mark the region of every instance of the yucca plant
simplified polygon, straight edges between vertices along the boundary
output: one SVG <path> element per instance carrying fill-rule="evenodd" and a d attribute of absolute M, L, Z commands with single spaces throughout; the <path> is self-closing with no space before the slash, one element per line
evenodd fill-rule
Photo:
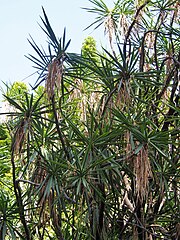
<path fill-rule="evenodd" d="M 66 29 L 61 38 L 57 38 L 51 26 L 46 13 L 43 8 L 42 28 L 48 39 L 48 45 L 47 52 L 39 47 L 31 37 L 30 43 L 37 54 L 28 56 L 40 73 L 33 90 L 44 83 L 40 96 L 35 98 L 33 94 L 24 93 L 25 101 L 16 100 L 6 95 L 7 100 L 14 108 L 14 112 L 8 114 L 14 117 L 8 122 L 12 138 L 11 159 L 14 191 L 16 198 L 17 213 L 19 214 L 18 232 L 12 233 L 23 239 L 141 239 L 179 239 L 179 157 L 178 153 L 179 143 L 179 93 L 178 84 L 180 59 L 178 42 L 179 40 L 178 17 L 179 2 L 166 0 L 138 2 L 117 0 L 112 10 L 101 0 L 89 0 L 93 7 L 85 8 L 89 12 L 97 14 L 96 20 L 88 27 L 104 25 L 109 37 L 110 50 L 103 48 L 97 51 L 95 47 L 90 48 L 86 45 L 80 54 L 68 53 L 68 47 L 71 42 L 66 40 Z M 8 233 L 3 229 L 3 237 Z"/>

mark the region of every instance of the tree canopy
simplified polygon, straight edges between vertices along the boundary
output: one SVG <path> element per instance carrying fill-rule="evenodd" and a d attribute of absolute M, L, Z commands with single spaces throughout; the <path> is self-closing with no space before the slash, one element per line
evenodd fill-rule
<path fill-rule="evenodd" d="M 179 183 L 180 173 L 179 148 L 179 96 L 180 42 L 179 15 L 180 5 L 178 1 L 166 0 L 151 1 L 115 0 L 113 9 L 109 9 L 103 0 L 88 0 L 91 6 L 85 9 L 88 14 L 95 13 L 95 21 L 88 28 L 96 29 L 100 26 L 104 26 L 104 31 L 108 38 L 109 48 L 96 49 L 96 40 L 88 36 L 84 41 L 80 54 L 68 52 L 70 41 L 66 39 L 66 28 L 60 38 L 56 36 L 44 8 L 41 27 L 47 38 L 47 49 L 38 46 L 33 38 L 28 39 L 36 55 L 28 54 L 27 58 L 31 61 L 40 74 L 31 92 L 23 85 L 20 92 L 15 85 L 3 96 L 14 110 L 8 113 L 9 119 L 1 125 L 0 134 L 0 239 L 25 239 L 29 240 L 44 239 L 83 239 L 110 240 L 131 239 L 136 240 L 172 239 L 176 240 L 180 238 L 180 187 Z"/>

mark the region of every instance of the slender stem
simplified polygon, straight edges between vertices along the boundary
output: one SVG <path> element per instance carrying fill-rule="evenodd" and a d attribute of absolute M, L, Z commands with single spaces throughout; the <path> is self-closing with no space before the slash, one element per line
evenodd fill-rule
<path fill-rule="evenodd" d="M 24 228 L 26 237 L 26 240 L 30 240 L 32 239 L 30 233 L 25 217 L 24 210 L 25 212 L 24 208 L 21 192 L 20 186 L 19 185 L 19 181 L 16 180 L 16 170 L 14 158 L 14 147 L 12 147 L 11 160 L 12 167 L 13 181 L 13 185 L 15 194 L 18 207 L 20 219 Z"/>
<path fill-rule="evenodd" d="M 145 32 L 142 40 L 141 52 L 140 63 L 140 71 L 143 72 L 143 68 L 144 64 L 145 54 L 144 50 L 145 50 L 144 44 L 146 36 L 148 33 L 153 32 L 158 33 L 156 35 L 156 37 L 159 32 L 158 30 L 147 30 L 149 31 Z M 157 55 L 156 49 L 154 46 L 155 55 Z"/>
<path fill-rule="evenodd" d="M 137 9 L 134 19 L 131 24 L 125 37 L 123 49 L 123 52 L 126 59 L 126 49 L 127 43 L 131 33 L 132 29 L 136 23 L 137 22 L 137 18 L 140 12 L 149 2 L 149 0 L 147 1 Z"/>

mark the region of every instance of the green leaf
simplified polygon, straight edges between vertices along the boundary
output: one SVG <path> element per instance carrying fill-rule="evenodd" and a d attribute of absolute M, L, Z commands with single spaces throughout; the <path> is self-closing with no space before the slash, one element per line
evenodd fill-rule
<path fill-rule="evenodd" d="M 167 159 L 168 159 L 168 156 L 156 145 L 150 141 L 149 140 L 149 144 L 158 151 L 161 155 Z"/>

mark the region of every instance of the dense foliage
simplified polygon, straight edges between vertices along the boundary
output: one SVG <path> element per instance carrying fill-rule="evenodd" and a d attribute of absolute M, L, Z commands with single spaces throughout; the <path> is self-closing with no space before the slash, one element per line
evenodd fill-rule
<path fill-rule="evenodd" d="M 69 53 L 68 49 L 70 42 L 66 40 L 66 29 L 61 38 L 57 38 L 43 8 L 42 28 L 46 35 L 48 40 L 47 50 L 41 49 L 31 37 L 29 41 L 35 51 L 35 56 L 31 55 L 27 56 L 34 64 L 39 73 L 34 89 L 30 92 L 26 87 L 18 88 L 18 95 L 15 88 L 11 87 L 4 97 L 11 107 L 8 120 L 0 126 L 0 239 L 66 239 L 113 239 L 141 239 L 180 239 L 180 192 L 179 179 L 180 175 L 179 148 L 179 103 L 180 35 L 178 14 L 180 9 L 179 1 L 165 0 L 149 1 L 117 0 L 114 4 L 114 8 L 110 10 L 102 0 L 89 0 L 91 7 L 85 8 L 87 12 L 96 14 L 96 20 L 89 26 L 97 28 L 102 25 L 108 38 L 109 48 L 97 49 L 95 40 L 89 37 L 84 41 L 81 54 Z"/>

